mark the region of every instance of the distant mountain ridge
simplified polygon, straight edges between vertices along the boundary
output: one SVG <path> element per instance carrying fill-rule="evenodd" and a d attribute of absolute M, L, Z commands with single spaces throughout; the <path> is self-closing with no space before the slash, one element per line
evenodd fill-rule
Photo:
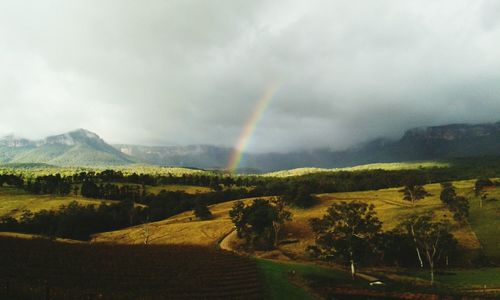
<path fill-rule="evenodd" d="M 134 159 L 122 153 L 102 140 L 98 135 L 84 129 L 79 129 L 67 133 L 48 137 L 44 139 L 34 141 L 22 138 L 17 138 L 13 136 L 7 136 L 0 140 L 0 163 L 43 163 L 60 166 L 91 166 L 126 165 L 134 162 Z"/>
<path fill-rule="evenodd" d="M 207 145 L 172 146 L 147 146 L 135 145 L 119 144 L 113 146 L 123 153 L 136 158 L 140 161 L 156 165 L 191 167 L 207 169 L 220 169 L 224 168 L 233 150 L 232 148 Z"/>
<path fill-rule="evenodd" d="M 406 131 L 400 139 L 392 140 L 381 138 L 341 151 L 334 151 L 330 149 L 320 149 L 282 153 L 264 153 L 260 154 L 244 153 L 240 168 L 249 172 L 267 172 L 305 167 L 318 168 L 336 168 L 375 163 L 417 161 L 493 155 L 500 155 L 500 122 L 481 124 L 454 124 L 439 126 L 415 128 Z M 146 146 L 122 144 L 110 146 L 96 134 L 82 128 L 68 133 L 49 137 L 36 141 L 8 136 L 0 140 L 0 163 L 44 163 L 61 166 L 102 166 L 125 165 L 138 162 L 155 165 L 189 167 L 208 169 L 224 169 L 233 151 L 233 148 L 207 145 L 173 146 Z"/>
<path fill-rule="evenodd" d="M 401 139 L 395 140 L 381 138 L 341 151 L 335 151 L 328 149 L 320 149 L 282 153 L 244 154 L 240 169 L 257 170 L 265 172 L 305 167 L 329 168 L 348 167 L 357 165 L 375 163 L 441 159 L 490 155 L 500 155 L 500 122 L 495 123 L 477 124 L 452 124 L 440 126 L 414 128 L 406 131 Z M 229 148 L 204 145 L 157 147 L 130 145 L 115 145 L 116 148 L 145 162 L 153 164 L 207 168 L 224 168 L 233 150 Z"/>

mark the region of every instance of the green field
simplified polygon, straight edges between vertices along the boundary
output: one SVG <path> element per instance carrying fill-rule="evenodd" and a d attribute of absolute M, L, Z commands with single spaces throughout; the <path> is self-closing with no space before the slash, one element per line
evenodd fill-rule
<path fill-rule="evenodd" d="M 483 208 L 480 207 L 480 199 L 477 197 L 473 197 L 470 202 L 470 214 L 469 221 L 473 230 L 476 234 L 481 243 L 484 254 L 491 260 L 496 263 L 500 263 L 500 235 L 499 231 L 500 225 L 500 188 L 496 188 L 494 189 L 488 189 L 487 193 L 488 195 L 488 200 L 483 201 Z"/>
<path fill-rule="evenodd" d="M 455 269 L 448 269 L 444 272 L 437 272 L 436 277 L 436 282 L 447 286 L 451 288 L 470 289 L 482 289 L 485 284 L 488 289 L 500 289 L 500 267 L 492 267 L 490 268 L 464 269 L 453 270 Z M 429 280 L 429 272 L 425 270 L 416 272 L 412 272 L 411 275 L 425 280 Z"/>
<path fill-rule="evenodd" d="M 360 279 L 353 281 L 348 273 L 332 269 L 311 264 L 305 264 L 286 262 L 281 262 L 264 259 L 255 259 L 261 275 L 265 283 L 265 287 L 266 299 L 286 299 L 290 300 L 297 299 L 318 299 L 314 295 L 312 288 L 316 284 L 321 283 L 330 286 L 368 286 L 368 282 Z"/>

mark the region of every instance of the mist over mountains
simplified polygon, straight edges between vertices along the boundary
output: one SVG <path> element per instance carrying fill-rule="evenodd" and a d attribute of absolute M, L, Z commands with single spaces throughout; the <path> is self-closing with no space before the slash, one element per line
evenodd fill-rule
<path fill-rule="evenodd" d="M 245 153 L 239 168 L 244 171 L 265 172 L 303 167 L 317 167 L 326 168 L 345 167 L 369 163 L 443 159 L 459 157 L 469 157 L 491 155 L 500 155 L 500 122 L 481 124 L 456 124 L 409 129 L 398 141 L 381 138 L 343 151 L 333 151 L 329 149 L 321 149 L 283 153 L 265 153 L 259 154 Z M 178 166 L 211 169 L 225 169 L 233 148 L 205 145 L 175 146 L 160 147 L 122 144 L 118 145 L 109 145 L 96 134 L 83 129 L 74 131 L 35 141 L 9 136 L 0 139 L 0 163 L 44 163 L 60 166 L 108 166 L 141 163 L 166 166 Z"/>

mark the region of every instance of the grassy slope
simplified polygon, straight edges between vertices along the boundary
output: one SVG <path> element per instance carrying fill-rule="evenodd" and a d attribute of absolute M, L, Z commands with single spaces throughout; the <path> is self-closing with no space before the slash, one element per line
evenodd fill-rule
<path fill-rule="evenodd" d="M 425 161 L 421 162 L 411 162 L 389 163 L 378 163 L 362 165 L 352 167 L 340 168 L 327 169 L 321 168 L 299 168 L 290 170 L 286 170 L 268 173 L 262 176 L 277 177 L 282 177 L 299 176 L 314 173 L 328 172 L 351 171 L 374 170 L 378 169 L 389 170 L 402 170 L 411 169 L 432 168 L 441 167 L 445 168 L 450 166 L 450 164 L 445 162 L 431 161 Z"/>
<path fill-rule="evenodd" d="M 483 202 L 483 208 L 480 208 L 479 198 L 473 197 L 470 203 L 470 215 L 469 219 L 472 227 L 481 242 L 485 254 L 495 263 L 500 264 L 500 235 L 498 231 L 500 223 L 500 188 L 496 188 L 487 190 L 488 198 L 497 199 L 499 200 L 495 201 L 488 200 Z"/>
<path fill-rule="evenodd" d="M 144 242 L 145 232 L 149 232 L 149 243 L 154 244 L 189 244 L 207 246 L 215 246 L 219 240 L 229 233 L 233 229 L 233 225 L 229 217 L 228 212 L 233 205 L 232 201 L 211 206 L 210 208 L 213 216 L 212 220 L 202 221 L 197 220 L 191 211 L 185 212 L 165 220 L 144 225 L 136 226 L 111 232 L 101 233 L 94 235 L 94 241 L 99 242 L 124 243 L 127 244 L 140 244 Z"/>
<path fill-rule="evenodd" d="M 438 274 L 435 280 L 439 283 L 455 287 L 469 289 L 482 289 L 485 284 L 487 288 L 493 288 L 500 289 L 500 267 L 491 267 L 489 268 L 483 268 L 463 270 L 454 270 L 448 271 L 443 274 Z M 430 279 L 428 270 L 422 270 L 424 271 L 413 272 L 409 275 L 426 280 Z"/>
<path fill-rule="evenodd" d="M 383 222 L 384 230 L 390 230 L 410 215 L 414 213 L 429 211 L 433 211 L 436 217 L 450 219 L 450 212 L 440 203 L 439 196 L 441 189 L 439 184 L 432 184 L 424 186 L 432 195 L 417 203 L 413 208 L 410 203 L 403 200 L 398 188 L 385 189 L 376 191 L 355 192 L 326 194 L 320 195 L 321 202 L 313 208 L 305 210 L 293 209 L 294 220 L 285 227 L 284 234 L 292 238 L 298 238 L 299 242 L 295 244 L 283 245 L 282 249 L 294 255 L 303 255 L 305 248 L 309 245 L 314 243 L 314 237 L 308 223 L 309 219 L 315 217 L 321 217 L 329 206 L 335 202 L 344 201 L 354 201 L 358 200 L 374 204 L 378 216 Z M 465 249 L 476 250 L 479 248 L 479 243 L 472 231 L 465 229 L 454 232 L 461 244 Z M 467 193 L 472 187 L 474 181 L 463 181 L 456 184 L 459 194 Z"/>
<path fill-rule="evenodd" d="M 22 239 L 42 239 L 47 238 L 40 235 L 32 234 L 21 233 L 13 232 L 0 232 L 0 238 L 5 237 L 15 238 Z M 76 240 L 60 238 L 55 238 L 50 240 L 61 242 L 72 243 L 78 243 L 82 244 L 86 242 Z"/>
<path fill-rule="evenodd" d="M 98 205 L 103 202 L 108 203 L 116 203 L 116 201 L 102 200 L 86 198 L 79 196 L 76 197 L 72 195 L 64 196 L 42 195 L 36 195 L 30 194 L 18 189 L 6 187 L 0 187 L 0 217 L 5 216 L 11 216 L 17 218 L 21 216 L 23 210 L 29 210 L 33 212 L 37 212 L 44 209 L 49 210 L 58 208 L 62 205 L 68 205 L 70 202 L 75 201 L 83 205 L 94 204 Z M 162 190 L 173 191 L 180 191 L 192 194 L 210 192 L 210 188 L 194 186 L 180 185 L 165 185 L 161 186 L 146 186 L 149 193 L 157 193 Z"/>
<path fill-rule="evenodd" d="M 58 208 L 62 205 L 67 205 L 74 200 L 83 205 L 90 204 L 99 204 L 104 201 L 98 200 L 82 198 L 83 197 L 67 196 L 37 195 L 29 194 L 17 189 L 4 187 L 0 187 L 0 217 L 5 216 L 11 216 L 17 218 L 21 216 L 24 209 L 29 210 L 33 212 L 37 212 L 44 209 L 49 210 Z M 114 202 L 112 201 L 105 201 L 106 202 Z"/>
<path fill-rule="evenodd" d="M 391 229 L 407 216 L 416 211 L 421 212 L 431 210 L 435 212 L 437 216 L 449 218 L 449 212 L 442 205 L 439 199 L 440 187 L 438 183 L 425 186 L 433 195 L 418 203 L 416 207 L 412 207 L 408 202 L 401 200 L 401 193 L 396 189 L 388 189 L 376 191 L 341 193 L 319 195 L 321 203 L 308 210 L 292 209 L 294 220 L 286 225 L 283 231 L 286 238 L 299 239 L 298 243 L 283 245 L 282 250 L 291 255 L 297 257 L 305 256 L 306 247 L 314 243 L 314 238 L 307 221 L 313 217 L 321 217 L 329 206 L 335 202 L 359 200 L 374 204 L 379 217 L 384 223 L 384 229 Z M 186 212 L 163 221 L 151 223 L 148 229 L 151 243 L 192 244 L 201 245 L 214 245 L 229 232 L 234 228 L 229 218 L 228 213 L 232 206 L 232 201 L 211 206 L 210 208 L 214 216 L 212 220 L 204 221 L 197 221 L 191 212 Z M 96 235 L 96 240 L 100 241 L 124 243 L 142 243 L 144 239 L 145 226 L 137 226 L 130 228 Z M 472 231 L 465 229 L 455 232 L 464 248 L 475 250 L 479 249 L 479 243 Z M 459 193 L 464 193 L 472 188 L 473 181 L 464 181 L 455 185 L 459 188 Z"/>
<path fill-rule="evenodd" d="M 257 265 L 264 280 L 267 284 L 265 289 L 266 299 L 317 299 L 311 293 L 302 287 L 308 285 L 308 280 L 319 280 L 326 281 L 336 285 L 366 285 L 366 282 L 360 279 L 353 282 L 348 273 L 328 268 L 310 264 L 306 264 L 286 262 L 282 262 L 264 259 L 256 259 Z M 294 270 L 296 275 L 291 275 Z"/>

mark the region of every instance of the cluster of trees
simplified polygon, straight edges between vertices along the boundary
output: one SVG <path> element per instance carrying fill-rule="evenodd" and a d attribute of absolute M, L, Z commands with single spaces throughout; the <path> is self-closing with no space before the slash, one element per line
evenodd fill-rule
<path fill-rule="evenodd" d="M 100 172 L 81 172 L 68 176 L 55 175 L 35 177 L 31 180 L 32 185 L 47 185 L 56 186 L 60 183 L 64 188 L 59 189 L 38 187 L 30 187 L 27 191 L 35 193 L 49 193 L 61 194 L 75 192 L 64 187 L 68 184 L 81 186 L 86 181 L 89 185 L 88 193 L 94 194 L 94 198 L 106 199 L 101 194 L 110 193 L 109 191 L 99 192 L 95 187 L 90 187 L 91 182 L 99 187 L 103 184 L 126 184 L 143 186 L 147 185 L 152 186 L 174 184 L 179 184 L 212 187 L 216 192 L 226 187 L 243 187 L 253 190 L 254 194 L 259 196 L 272 195 L 309 195 L 313 193 L 322 193 L 373 190 L 408 185 L 408 178 L 417 178 L 422 179 L 415 185 L 421 185 L 425 183 L 450 181 L 462 178 L 462 174 L 457 174 L 453 168 L 437 168 L 433 169 L 403 170 L 380 170 L 346 171 L 310 174 L 299 176 L 281 178 L 261 176 L 232 176 L 217 174 L 185 174 L 181 176 L 144 174 L 135 174 L 125 175 L 121 171 L 107 170 Z M 295 202 L 299 206 L 306 206 L 311 199 L 299 197 L 296 199 L 287 199 L 291 202 Z M 22 177 L 17 177 L 18 184 L 23 182 Z M 53 184 L 53 180 L 58 180 L 57 184 Z M 120 194 L 112 198 L 121 198 Z M 50 178 L 50 176 L 59 178 L 58 179 Z"/>
<path fill-rule="evenodd" d="M 72 190 L 72 182 L 71 178 L 61 176 L 59 173 L 54 175 L 50 175 L 37 177 L 33 180 L 29 179 L 24 187 L 27 192 L 34 194 L 44 194 L 61 195 L 65 195 L 69 194 Z"/>
<path fill-rule="evenodd" d="M 454 219 L 458 222 L 462 223 L 466 222 L 469 215 L 469 201 L 465 197 L 457 195 L 456 190 L 452 183 L 446 182 L 441 184 L 442 190 L 440 195 L 440 199 L 443 203 L 453 214 Z"/>
<path fill-rule="evenodd" d="M 211 218 L 212 218 L 212 214 L 207 205 L 199 204 L 197 204 L 194 209 L 193 212 L 196 218 L 197 218 L 201 220 L 207 220 Z"/>
<path fill-rule="evenodd" d="M 287 193 L 282 196 L 282 201 L 286 203 L 291 206 L 302 208 L 308 208 L 316 204 L 318 200 L 315 196 L 311 194 L 310 188 L 306 185 L 299 185 L 292 187 L 285 192 Z"/>
<path fill-rule="evenodd" d="M 499 184 L 494 182 L 491 179 L 487 178 L 479 178 L 475 183 L 474 189 L 476 197 L 477 196 L 479 196 L 484 192 L 485 188 L 490 187 L 496 186 Z"/>
<path fill-rule="evenodd" d="M 381 262 L 407 266 L 416 264 L 422 267 L 428 266 L 432 284 L 434 281 L 434 272 L 436 265 L 448 262 L 449 256 L 453 254 L 456 249 L 457 242 L 450 232 L 451 226 L 448 222 L 435 221 L 431 213 L 412 216 L 397 226 L 394 230 L 387 232 L 382 232 L 382 222 L 378 219 L 373 206 L 360 202 L 340 202 L 332 205 L 322 218 L 314 218 L 310 220 L 310 225 L 315 235 L 316 245 L 309 248 L 310 253 L 318 257 L 347 263 L 351 269 L 351 273 L 354 279 L 357 265 Z"/>
<path fill-rule="evenodd" d="M 33 213 L 29 211 L 24 212 L 19 220 L 9 217 L 0 218 L 0 231 L 22 232 L 27 233 L 38 234 L 51 237 L 59 237 L 83 240 L 89 239 L 90 235 L 94 233 L 114 230 L 128 226 L 140 224 L 146 217 L 146 211 L 140 207 L 134 207 L 133 203 L 129 202 L 122 202 L 115 204 L 85 205 L 81 205 L 76 202 L 72 202 L 66 206 L 62 206 L 57 210 L 43 210 L 39 212 Z"/>
<path fill-rule="evenodd" d="M 91 180 L 85 180 L 81 185 L 80 192 L 83 197 L 99 199 L 112 200 L 125 200 L 138 201 L 146 194 L 146 190 L 144 186 L 134 185 L 122 185 L 111 183 L 102 183 L 98 184 Z"/>
<path fill-rule="evenodd" d="M 22 177 L 22 176 L 11 174 L 0 174 L 0 187 L 4 186 L 6 184 L 10 186 L 22 187 L 24 185 L 24 181 Z"/>
<path fill-rule="evenodd" d="M 106 182 L 129 183 L 143 185 L 165 185 L 174 184 L 210 187 L 216 190 L 221 188 L 221 186 L 251 186 L 255 185 L 258 177 L 254 176 L 237 176 L 239 177 L 224 176 L 216 174 L 184 174 L 180 176 L 168 175 L 139 174 L 135 173 L 127 175 L 120 171 L 110 170 L 105 170 L 99 173 L 91 172 L 82 172 L 74 175 L 74 181 L 80 181 L 91 180 L 97 182 Z"/>
<path fill-rule="evenodd" d="M 281 229 L 285 222 L 292 220 L 292 214 L 286 209 L 286 204 L 280 196 L 272 202 L 267 200 L 259 199 L 254 200 L 251 204 L 246 205 L 241 201 L 235 202 L 229 214 L 232 221 L 236 229 L 238 237 L 246 239 L 246 246 L 251 249 L 269 249 L 278 245 Z"/>
<path fill-rule="evenodd" d="M 414 177 L 410 177 L 405 179 L 405 183 L 404 188 L 399 191 L 404 194 L 403 195 L 403 199 L 409 201 L 411 201 L 412 205 L 414 206 L 416 202 L 425 198 L 426 197 L 431 195 L 431 194 L 427 192 L 423 186 L 424 183 L 421 178 Z"/>

